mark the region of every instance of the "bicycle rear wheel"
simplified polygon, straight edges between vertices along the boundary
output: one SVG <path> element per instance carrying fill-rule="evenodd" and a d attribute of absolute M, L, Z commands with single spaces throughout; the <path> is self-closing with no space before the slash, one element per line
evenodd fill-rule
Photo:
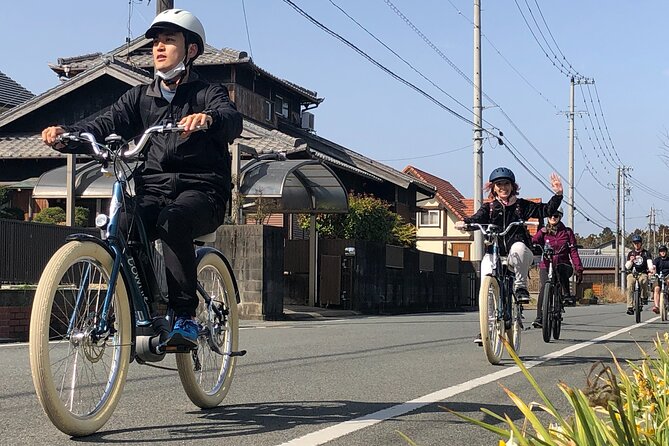
<path fill-rule="evenodd" d="M 642 307 L 641 298 L 641 291 L 637 284 L 637 287 L 634 292 L 634 305 L 635 319 L 636 323 L 640 323 L 641 319 L 641 311 Z"/>
<path fill-rule="evenodd" d="M 72 436 L 90 435 L 102 427 L 112 414 L 120 398 L 128 370 L 132 340 L 131 317 L 126 287 L 120 274 L 115 286 L 115 292 L 108 309 L 108 333 L 97 334 L 112 267 L 112 258 L 104 248 L 96 243 L 72 241 L 60 248 L 48 262 L 38 284 L 32 309 L 29 342 L 30 361 L 34 386 L 42 407 L 54 425 L 63 432 Z"/>
<path fill-rule="evenodd" d="M 480 328 L 484 351 L 489 362 L 494 365 L 499 363 L 501 360 L 503 346 L 502 339 L 504 332 L 504 322 L 498 318 L 499 310 L 498 306 L 500 291 L 499 285 L 496 279 L 490 276 L 483 276 L 479 293 L 479 308 Z"/>
<path fill-rule="evenodd" d="M 548 343 L 550 341 L 552 325 L 553 311 L 553 296 L 555 287 L 552 282 L 547 282 L 544 286 L 543 294 L 542 311 L 542 335 L 544 342 Z"/>
<path fill-rule="evenodd" d="M 224 260 L 216 252 L 208 252 L 200 259 L 197 266 L 197 280 L 212 300 L 208 306 L 202 294 L 198 291 L 199 303 L 196 312 L 196 318 L 202 329 L 198 338 L 198 347 L 190 352 L 176 354 L 177 367 L 183 388 L 192 402 L 200 408 L 214 408 L 222 402 L 230 388 L 237 358 L 231 354 L 238 350 L 238 333 L 237 292 L 231 272 Z"/>

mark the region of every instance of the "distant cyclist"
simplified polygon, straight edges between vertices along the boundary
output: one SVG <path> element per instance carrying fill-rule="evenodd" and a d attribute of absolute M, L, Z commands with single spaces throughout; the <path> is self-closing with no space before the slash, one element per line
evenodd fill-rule
<path fill-rule="evenodd" d="M 509 223 L 516 221 L 526 221 L 532 218 L 542 219 L 557 212 L 562 200 L 563 187 L 559 176 L 555 173 L 550 175 L 551 186 L 554 193 L 548 203 L 538 203 L 518 197 L 520 187 L 516 182 L 515 174 L 507 167 L 498 167 L 492 171 L 489 177 L 489 181 L 485 186 L 485 190 L 489 192 L 489 202 L 484 203 L 474 215 L 456 223 L 456 229 L 462 229 L 469 223 L 493 224 L 503 228 L 507 227 Z M 526 227 L 520 226 L 514 228 L 501 239 L 499 245 L 500 255 L 507 257 L 508 266 L 515 273 L 514 294 L 519 303 L 526 304 L 530 301 L 527 283 L 529 270 L 532 264 L 534 257 L 531 247 L 531 237 Z M 492 257 L 491 252 L 487 252 L 481 262 L 481 277 L 492 273 Z M 473 342 L 482 345 L 480 334 Z"/>
<path fill-rule="evenodd" d="M 558 209 L 557 211 L 548 217 L 546 226 L 538 231 L 533 237 L 533 243 L 543 246 L 547 243 L 552 247 L 557 268 L 557 272 L 563 292 L 562 300 L 572 299 L 569 293 L 570 289 L 569 284 L 569 279 L 575 271 L 577 282 L 582 280 L 583 267 L 581 261 L 576 245 L 576 240 L 572 229 L 564 225 L 561 220 L 563 213 L 562 209 Z M 537 306 L 537 316 L 532 325 L 539 328 L 542 326 L 542 307 L 544 296 L 544 286 L 548 280 L 548 271 L 549 261 L 543 258 L 539 266 L 539 292 Z"/>
<path fill-rule="evenodd" d="M 654 259 L 653 264 L 654 268 L 653 271 L 658 274 L 663 274 L 666 285 L 669 285 L 669 260 L 668 249 L 666 245 L 661 245 L 658 250 L 660 255 Z M 662 284 L 658 281 L 654 288 L 654 306 L 652 310 L 654 313 L 659 314 L 659 306 L 661 287 Z"/>
<path fill-rule="evenodd" d="M 648 272 L 653 270 L 653 264 L 650 255 L 646 249 L 642 248 L 642 237 L 636 233 L 632 238 L 633 249 L 628 253 L 625 267 L 628 272 L 627 279 L 627 315 L 634 315 L 633 296 L 636 280 L 639 281 L 639 285 L 641 289 L 643 300 L 648 301 Z M 633 267 L 638 274 L 637 280 L 631 272 Z"/>

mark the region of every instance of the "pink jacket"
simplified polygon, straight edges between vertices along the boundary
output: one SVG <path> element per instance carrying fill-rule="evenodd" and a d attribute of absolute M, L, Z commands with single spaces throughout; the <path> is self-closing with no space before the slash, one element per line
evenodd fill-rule
<path fill-rule="evenodd" d="M 555 234 L 548 234 L 545 227 L 540 230 L 532 237 L 532 243 L 543 246 L 548 240 L 554 251 L 557 264 L 572 264 L 576 273 L 580 273 L 584 269 L 576 247 L 576 240 L 573 231 L 560 221 L 557 226 L 557 230 Z M 539 267 L 547 270 L 548 263 L 543 257 Z"/>

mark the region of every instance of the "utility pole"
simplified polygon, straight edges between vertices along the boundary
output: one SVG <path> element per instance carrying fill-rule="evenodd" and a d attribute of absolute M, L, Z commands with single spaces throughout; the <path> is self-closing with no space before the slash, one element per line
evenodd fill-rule
<path fill-rule="evenodd" d="M 618 273 L 621 269 L 620 230 L 620 212 L 621 208 L 620 204 L 621 200 L 621 169 L 620 165 L 617 169 L 617 185 L 616 192 L 617 190 L 616 209 L 616 231 L 615 240 L 616 248 L 615 261 L 615 265 L 614 284 L 617 289 L 620 285 L 620 278 Z"/>
<path fill-rule="evenodd" d="M 568 226 L 574 229 L 574 168 L 574 139 L 575 135 L 574 126 L 575 111 L 574 106 L 574 94 L 575 84 L 594 84 L 594 80 L 582 77 L 576 78 L 572 76 L 570 79 L 570 106 L 568 114 L 569 124 L 569 151 L 568 180 L 569 184 L 568 191 Z"/>
<path fill-rule="evenodd" d="M 174 9 L 174 1 L 172 0 L 157 0 L 156 3 L 156 15 L 157 15 L 166 10 L 170 9 Z"/>
<path fill-rule="evenodd" d="M 481 59 L 481 33 L 480 0 L 474 0 L 474 85 L 473 100 L 474 126 L 473 131 L 474 153 L 474 194 L 473 198 L 474 210 L 476 211 L 482 206 L 483 172 L 483 150 L 482 127 L 482 92 Z M 482 251 L 483 239 L 480 231 L 474 231 L 474 240 L 471 260 L 479 261 L 483 258 Z"/>
<path fill-rule="evenodd" d="M 569 171 L 568 174 L 569 178 L 568 180 L 569 184 L 568 189 L 568 226 L 574 230 L 574 78 L 573 75 L 570 79 L 570 98 L 569 121 L 569 162 L 568 167 Z"/>
<path fill-rule="evenodd" d="M 628 196 L 630 192 L 628 189 L 626 178 L 626 172 L 632 169 L 629 167 L 624 167 L 623 165 L 622 172 L 622 213 L 621 212 L 622 225 L 621 248 L 624 256 L 625 250 L 625 235 L 626 231 L 625 214 L 627 196 Z M 624 291 L 626 288 L 626 275 L 622 268 L 620 272 L 621 276 L 621 286 Z"/>

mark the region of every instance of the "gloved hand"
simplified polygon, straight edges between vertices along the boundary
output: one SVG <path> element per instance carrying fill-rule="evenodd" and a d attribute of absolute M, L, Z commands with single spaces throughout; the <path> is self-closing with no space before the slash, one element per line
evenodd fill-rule
<path fill-rule="evenodd" d="M 582 284 L 583 276 L 583 272 L 581 271 L 577 271 L 576 274 L 576 283 L 580 284 L 581 282 Z"/>

